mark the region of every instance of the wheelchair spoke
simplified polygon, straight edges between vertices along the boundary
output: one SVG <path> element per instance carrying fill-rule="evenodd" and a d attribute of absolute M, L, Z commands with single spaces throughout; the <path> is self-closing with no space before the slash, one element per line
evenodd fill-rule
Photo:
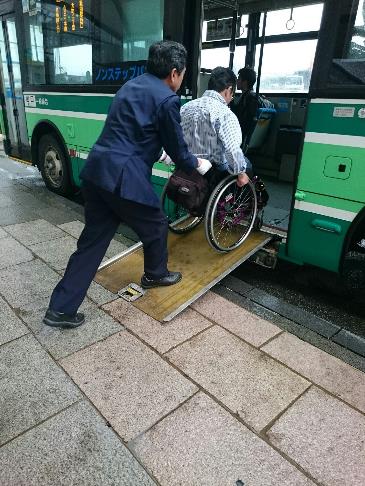
<path fill-rule="evenodd" d="M 213 206 L 208 214 L 208 220 L 206 223 L 210 228 L 207 232 L 207 238 L 212 241 L 212 246 L 222 251 L 228 251 L 235 248 L 241 244 L 250 232 L 253 224 L 257 209 L 256 194 L 251 183 L 241 188 L 237 186 L 235 177 L 230 179 L 219 191 L 215 199 L 211 201 Z"/>

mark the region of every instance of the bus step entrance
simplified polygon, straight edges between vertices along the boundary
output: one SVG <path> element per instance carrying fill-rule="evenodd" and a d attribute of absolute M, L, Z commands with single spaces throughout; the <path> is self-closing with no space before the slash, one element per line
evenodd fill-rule
<path fill-rule="evenodd" d="M 142 244 L 138 243 L 124 252 L 101 265 L 95 279 L 100 284 L 111 292 L 117 293 L 148 315 L 160 322 L 168 322 L 191 304 L 232 271 L 239 265 L 248 259 L 269 242 L 273 236 L 261 231 L 252 232 L 243 244 L 235 250 L 227 253 L 218 253 L 211 248 L 206 239 L 203 224 L 184 235 L 169 234 L 168 242 L 169 260 L 169 270 L 182 272 L 183 278 L 177 285 L 153 288 L 142 292 L 134 288 L 140 286 L 129 282 L 139 282 L 143 272 L 143 253 Z M 138 298 L 133 298 L 137 295 L 139 291 Z"/>

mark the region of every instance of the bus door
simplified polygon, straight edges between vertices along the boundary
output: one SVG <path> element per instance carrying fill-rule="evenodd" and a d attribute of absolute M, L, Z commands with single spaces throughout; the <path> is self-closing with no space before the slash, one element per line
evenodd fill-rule
<path fill-rule="evenodd" d="M 23 99 L 21 75 L 18 44 L 16 32 L 15 15 L 10 14 L 1 17 L 0 36 L 1 81 L 3 93 L 2 100 L 2 108 L 5 120 L 5 131 L 6 139 L 4 143 L 6 151 L 8 154 L 20 157 L 24 157 L 26 150 L 29 146 L 26 123 L 24 103 Z"/>
<path fill-rule="evenodd" d="M 355 228 L 352 224 L 365 206 L 364 188 L 365 172 L 364 166 L 365 146 L 365 43 L 365 0 L 347 0 L 340 3 L 335 0 L 329 0 L 324 14 L 311 84 L 311 97 L 308 110 L 304 142 L 286 248 L 287 256 L 292 261 L 314 265 L 335 272 L 340 270 L 347 237 L 351 235 L 350 228 Z M 355 233 L 359 241 L 363 233 L 363 228 L 359 234 Z"/>

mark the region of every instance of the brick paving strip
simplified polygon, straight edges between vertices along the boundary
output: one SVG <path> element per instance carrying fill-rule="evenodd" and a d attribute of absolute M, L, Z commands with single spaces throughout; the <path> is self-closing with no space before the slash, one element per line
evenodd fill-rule
<path fill-rule="evenodd" d="M 47 329 L 41 322 L 51 291 L 60 276 L 83 225 L 72 204 L 35 186 L 0 179 L 0 484 L 6 486 L 96 485 L 231 486 L 270 486 L 335 485 L 362 486 L 365 482 L 365 373 L 287 332 L 278 326 L 211 291 L 170 323 L 162 325 L 96 284 L 90 290 L 83 306 L 88 318 L 86 325 L 74 330 Z M 109 249 L 109 255 L 119 252 L 124 243 L 115 240 Z M 47 205 L 53 208 L 46 218 Z"/>

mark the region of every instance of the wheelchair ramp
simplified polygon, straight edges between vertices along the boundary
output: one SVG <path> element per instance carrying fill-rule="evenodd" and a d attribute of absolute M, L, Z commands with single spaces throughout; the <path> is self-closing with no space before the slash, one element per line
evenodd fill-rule
<path fill-rule="evenodd" d="M 211 248 L 206 240 L 203 223 L 186 235 L 169 234 L 168 242 L 169 258 L 169 269 L 173 271 L 182 271 L 183 279 L 177 284 L 172 286 L 149 289 L 144 295 L 130 304 L 138 308 L 158 321 L 169 321 L 202 295 L 228 274 L 271 240 L 272 235 L 259 231 L 251 233 L 244 243 L 237 249 L 228 253 L 218 253 Z M 132 283 L 139 284 L 143 269 L 143 252 L 141 242 L 106 262 L 100 267 L 95 280 L 104 287 L 114 293 Z"/>

